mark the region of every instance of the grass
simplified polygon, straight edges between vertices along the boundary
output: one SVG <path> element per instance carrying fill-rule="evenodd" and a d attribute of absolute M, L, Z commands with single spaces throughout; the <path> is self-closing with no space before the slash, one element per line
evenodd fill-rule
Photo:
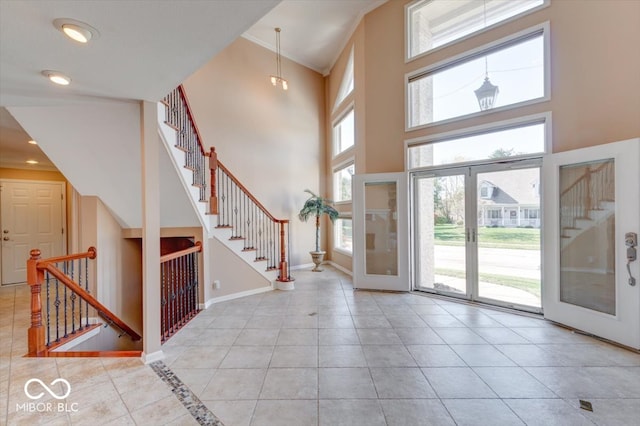
<path fill-rule="evenodd" d="M 478 243 L 479 247 L 492 248 L 508 248 L 515 249 L 540 250 L 540 229 L 522 228 L 489 228 L 483 227 L 478 229 Z M 434 232 L 435 244 L 439 245 L 462 246 L 465 244 L 465 228 L 458 225 L 435 225 Z"/>
<path fill-rule="evenodd" d="M 520 289 L 539 297 L 541 296 L 541 285 L 539 280 L 519 277 L 485 273 L 479 273 L 479 281 L 499 285 Z M 440 275 L 459 278 L 466 278 L 465 271 L 445 268 L 435 268 L 435 274 Z"/>

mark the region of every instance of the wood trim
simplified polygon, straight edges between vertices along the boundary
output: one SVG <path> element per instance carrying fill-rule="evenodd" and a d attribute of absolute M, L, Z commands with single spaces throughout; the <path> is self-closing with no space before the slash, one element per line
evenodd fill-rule
<path fill-rule="evenodd" d="M 178 88 L 181 96 L 185 102 L 187 113 L 192 124 L 195 132 L 197 136 L 198 142 L 200 149 L 202 155 L 206 157 L 209 154 L 205 150 L 203 146 L 203 141 L 197 125 L 192 113 L 192 111 L 183 85 L 181 84 Z"/>
<path fill-rule="evenodd" d="M 136 341 L 141 339 L 141 336 L 132 329 L 119 318 L 103 305 L 84 289 L 82 288 L 54 266 L 50 263 L 46 262 L 42 265 L 38 265 L 38 269 L 45 269 L 72 291 L 79 295 L 82 299 L 105 316 L 110 321 L 130 336 L 132 340 Z"/>
<path fill-rule="evenodd" d="M 55 352 L 43 352 L 38 354 L 32 355 L 26 355 L 26 357 L 142 357 L 142 351 L 138 350 L 128 350 L 126 351 L 77 351 Z"/>
<path fill-rule="evenodd" d="M 202 244 L 199 240 L 194 246 L 189 248 L 172 253 L 160 257 L 160 263 L 164 263 L 171 260 L 181 257 L 188 254 L 202 251 Z"/>

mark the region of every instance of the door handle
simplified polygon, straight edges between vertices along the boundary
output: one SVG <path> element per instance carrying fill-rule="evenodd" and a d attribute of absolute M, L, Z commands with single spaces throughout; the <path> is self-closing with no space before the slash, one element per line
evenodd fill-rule
<path fill-rule="evenodd" d="M 636 286 L 636 279 L 632 275 L 631 271 L 630 264 L 637 259 L 637 248 L 638 240 L 637 233 L 629 232 L 625 234 L 625 238 L 626 254 L 627 261 L 626 265 L 629 276 L 628 282 L 630 286 Z"/>
<path fill-rule="evenodd" d="M 4 241 L 8 241 L 11 239 L 7 236 L 6 236 L 4 237 L 3 238 Z"/>
<path fill-rule="evenodd" d="M 4 229 L 3 232 L 4 234 L 8 234 L 10 231 L 8 229 Z"/>

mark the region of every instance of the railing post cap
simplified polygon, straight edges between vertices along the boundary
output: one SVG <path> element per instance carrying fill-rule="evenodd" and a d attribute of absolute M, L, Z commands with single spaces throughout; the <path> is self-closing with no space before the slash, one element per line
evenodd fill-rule
<path fill-rule="evenodd" d="M 30 255 L 32 260 L 36 260 L 40 258 L 41 254 L 41 250 L 37 249 L 33 249 L 30 251 Z"/>
<path fill-rule="evenodd" d="M 92 246 L 88 248 L 88 252 L 92 254 L 88 257 L 91 259 L 95 259 L 97 255 L 97 249 L 94 247 Z"/>

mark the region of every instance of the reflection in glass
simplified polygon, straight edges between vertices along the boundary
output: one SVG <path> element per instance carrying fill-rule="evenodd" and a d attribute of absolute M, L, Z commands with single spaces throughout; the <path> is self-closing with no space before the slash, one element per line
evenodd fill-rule
<path fill-rule="evenodd" d="M 560 195 L 560 301 L 612 315 L 616 314 L 615 263 L 615 177 L 614 159 L 604 161 L 571 165 L 561 167 L 559 175 Z"/>
<path fill-rule="evenodd" d="M 366 247 L 366 274 L 377 275 L 398 275 L 397 224 L 397 202 L 396 195 L 397 191 L 395 182 L 383 182 L 379 183 L 365 183 L 365 225 Z"/>

